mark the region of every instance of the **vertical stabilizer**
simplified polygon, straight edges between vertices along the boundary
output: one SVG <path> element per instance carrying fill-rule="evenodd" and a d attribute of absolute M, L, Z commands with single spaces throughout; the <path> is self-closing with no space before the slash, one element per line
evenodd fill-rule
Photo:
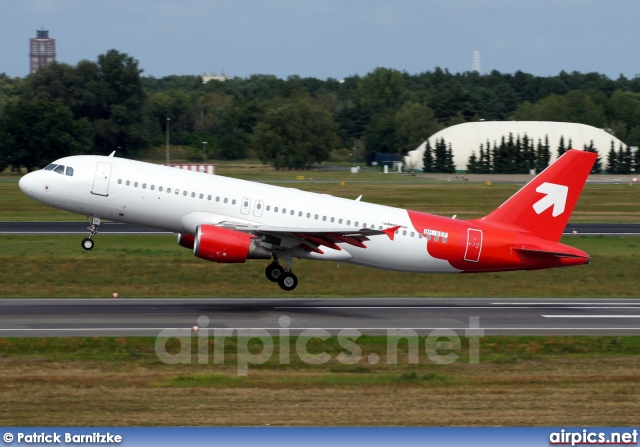
<path fill-rule="evenodd" d="M 521 231 L 532 233 L 541 238 L 556 242 L 560 239 L 598 154 L 579 150 L 569 150 L 551 165 L 490 214 L 477 220 L 485 224 L 498 227 L 502 226 L 514 228 Z"/>

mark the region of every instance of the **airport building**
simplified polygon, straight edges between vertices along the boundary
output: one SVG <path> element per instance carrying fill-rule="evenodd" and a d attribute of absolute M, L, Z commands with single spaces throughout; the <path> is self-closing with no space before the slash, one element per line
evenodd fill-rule
<path fill-rule="evenodd" d="M 449 127 L 438 132 L 428 138 L 431 148 L 435 147 L 436 141 L 444 139 L 447 145 L 451 144 L 456 170 L 461 171 L 466 170 L 469 158 L 473 152 L 478 156 L 481 143 L 486 148 L 488 141 L 491 146 L 499 145 L 503 137 L 508 140 L 510 133 L 514 138 L 526 136 L 537 145 L 539 139 L 543 144 L 548 137 L 552 163 L 556 159 L 558 147 L 562 136 L 566 149 L 570 141 L 573 149 L 582 149 L 593 142 L 593 146 L 604 157 L 610 150 L 612 141 L 616 150 L 621 146 L 626 148 L 625 144 L 613 135 L 603 130 L 584 124 L 574 123 L 539 121 L 483 121 L 465 123 Z M 423 169 L 423 158 L 426 145 L 426 140 L 417 148 L 407 154 L 404 158 L 405 169 Z"/>
<path fill-rule="evenodd" d="M 55 39 L 49 38 L 49 31 L 42 28 L 36 31 L 37 35 L 36 38 L 30 38 L 30 52 L 29 56 L 30 62 L 30 73 L 32 74 L 37 72 L 40 68 L 56 61 L 55 43 Z"/>

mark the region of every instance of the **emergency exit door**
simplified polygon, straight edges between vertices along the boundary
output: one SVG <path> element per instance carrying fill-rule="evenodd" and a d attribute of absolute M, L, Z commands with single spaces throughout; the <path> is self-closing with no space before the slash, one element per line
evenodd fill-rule
<path fill-rule="evenodd" d="M 474 262 L 479 262 L 482 246 L 482 231 L 477 229 L 468 229 L 467 240 L 467 244 L 465 253 L 464 258 L 465 261 Z"/>

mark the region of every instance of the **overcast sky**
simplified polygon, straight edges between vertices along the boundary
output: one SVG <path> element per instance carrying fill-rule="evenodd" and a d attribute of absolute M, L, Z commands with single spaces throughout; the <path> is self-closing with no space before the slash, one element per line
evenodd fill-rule
<path fill-rule="evenodd" d="M 598 72 L 615 79 L 621 74 L 631 78 L 640 74 L 640 0 L 233 0 L 0 0 L 0 72 L 12 76 L 25 76 L 28 72 L 29 39 L 36 36 L 36 29 L 44 26 L 56 40 L 58 61 L 74 65 L 83 59 L 93 60 L 112 48 L 138 59 L 145 76 L 190 75 L 224 71 L 229 76 L 247 77 L 253 74 L 273 74 L 282 78 L 292 75 L 325 79 L 367 74 L 377 67 L 393 68 L 415 74 L 441 67 L 454 72 L 471 71 L 473 51 L 480 50 L 483 74 L 494 69 L 507 74 L 519 70 L 541 76 L 555 76 L 561 71 Z"/>

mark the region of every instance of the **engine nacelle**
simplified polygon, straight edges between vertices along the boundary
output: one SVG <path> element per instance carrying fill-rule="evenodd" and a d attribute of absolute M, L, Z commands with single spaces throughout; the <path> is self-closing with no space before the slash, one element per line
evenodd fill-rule
<path fill-rule="evenodd" d="M 192 249 L 193 249 L 195 241 L 195 236 L 190 234 L 178 234 L 178 245 L 185 248 Z"/>
<path fill-rule="evenodd" d="M 222 263 L 243 263 L 248 259 L 267 259 L 271 258 L 271 252 L 260 245 L 259 239 L 254 236 L 244 233 L 215 226 L 205 224 L 197 227 L 193 248 L 195 256 L 206 260 Z"/>

